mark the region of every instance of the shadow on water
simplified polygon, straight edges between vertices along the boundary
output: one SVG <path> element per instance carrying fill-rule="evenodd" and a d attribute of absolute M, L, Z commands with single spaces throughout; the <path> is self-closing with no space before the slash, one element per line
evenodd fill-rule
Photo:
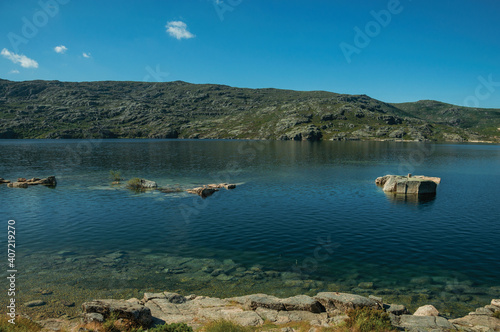
<path fill-rule="evenodd" d="M 423 205 L 428 205 L 433 204 L 434 201 L 436 197 L 436 194 L 414 195 L 399 194 L 389 193 L 385 193 L 387 198 L 391 203 L 396 204 L 400 204 Z"/>

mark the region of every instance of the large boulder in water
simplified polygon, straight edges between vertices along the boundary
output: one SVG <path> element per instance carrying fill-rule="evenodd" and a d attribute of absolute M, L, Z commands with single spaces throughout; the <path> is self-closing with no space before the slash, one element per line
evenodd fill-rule
<path fill-rule="evenodd" d="M 416 176 L 412 176 L 410 174 L 407 176 L 392 175 L 388 175 L 381 177 L 377 178 L 375 181 L 376 184 L 383 187 L 383 191 L 398 194 L 414 194 L 418 195 L 425 194 L 435 194 L 436 192 L 437 184 L 439 184 L 441 179 L 436 177 Z"/>

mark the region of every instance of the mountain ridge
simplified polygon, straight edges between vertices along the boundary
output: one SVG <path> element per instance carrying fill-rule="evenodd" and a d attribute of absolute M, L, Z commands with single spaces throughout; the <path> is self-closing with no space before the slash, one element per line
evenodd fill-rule
<path fill-rule="evenodd" d="M 271 88 L 254 89 L 233 87 L 219 84 L 195 84 L 182 81 L 161 82 L 105 81 L 84 82 L 36 81 L 11 81 L 0 79 L 0 138 L 197 138 L 306 140 L 397 140 L 470 142 L 485 141 L 499 143 L 500 109 L 468 108 L 431 100 L 403 103 L 388 103 L 374 99 L 366 95 L 352 95 L 323 91 L 302 91 Z"/>

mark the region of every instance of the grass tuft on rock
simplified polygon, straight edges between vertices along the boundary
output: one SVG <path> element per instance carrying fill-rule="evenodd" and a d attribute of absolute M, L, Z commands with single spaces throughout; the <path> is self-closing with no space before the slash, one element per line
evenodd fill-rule
<path fill-rule="evenodd" d="M 207 332 L 249 332 L 253 331 L 253 329 L 239 325 L 230 321 L 226 320 L 216 320 L 218 321 L 214 321 L 207 324 L 203 327 L 202 331 Z"/>
<path fill-rule="evenodd" d="M 347 312 L 348 318 L 340 327 L 339 325 L 340 330 L 337 332 L 395 332 L 397 331 L 392 325 L 388 314 L 380 310 L 377 310 L 365 307 L 360 309 L 352 309 Z"/>
<path fill-rule="evenodd" d="M 132 190 L 139 191 L 143 191 L 142 182 L 140 178 L 131 178 L 127 183 L 127 188 Z"/>
<path fill-rule="evenodd" d="M 500 319 L 500 311 L 496 311 L 493 315 L 493 317 Z"/>
<path fill-rule="evenodd" d="M 115 182 L 118 182 L 122 180 L 121 177 L 121 172 L 119 171 L 110 170 L 110 175 L 109 175 L 111 180 Z"/>

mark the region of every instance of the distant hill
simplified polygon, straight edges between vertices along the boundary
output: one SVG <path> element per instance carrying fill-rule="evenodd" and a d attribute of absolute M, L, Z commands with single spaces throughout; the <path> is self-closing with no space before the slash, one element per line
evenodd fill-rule
<path fill-rule="evenodd" d="M 251 89 L 209 84 L 192 84 L 180 81 L 160 83 L 103 81 L 97 82 L 83 82 L 35 81 L 17 82 L 0 80 L 0 138 L 202 138 L 304 140 L 374 140 L 491 141 L 500 143 L 500 110 L 460 107 L 435 101 L 422 101 L 410 103 L 388 104 L 363 95 L 349 95 L 320 91 L 307 92 L 275 89 Z"/>

